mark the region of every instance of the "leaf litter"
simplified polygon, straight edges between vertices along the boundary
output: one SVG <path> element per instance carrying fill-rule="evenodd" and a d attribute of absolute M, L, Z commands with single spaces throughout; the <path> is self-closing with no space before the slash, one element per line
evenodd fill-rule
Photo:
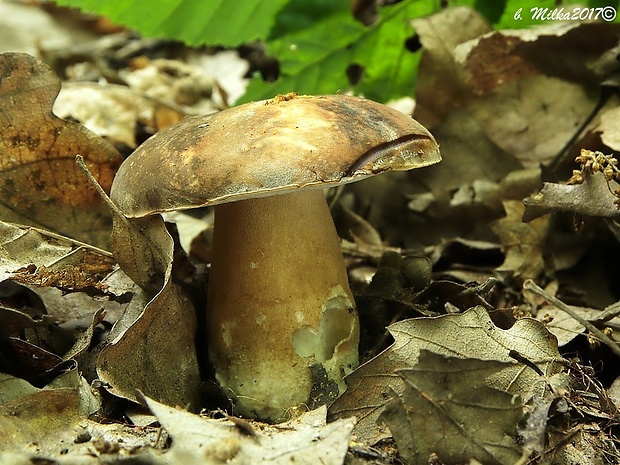
<path fill-rule="evenodd" d="M 613 278 L 613 257 L 618 257 L 617 200 L 615 170 L 617 100 L 596 97 L 601 86 L 612 86 L 613 51 L 620 34 L 612 24 L 550 25 L 522 31 L 494 31 L 475 10 L 449 7 L 437 14 L 411 23 L 424 48 L 420 63 L 415 116 L 432 130 L 441 144 L 444 162 L 420 175 L 400 174 L 349 187 L 332 202 L 362 320 L 362 353 L 366 362 L 347 378 L 348 391 L 328 409 L 310 412 L 280 425 L 267 425 L 217 413 L 229 405 L 199 371 L 196 309 L 204 305 L 194 291 L 205 286 L 204 266 L 196 257 L 209 257 L 209 240 L 184 247 L 192 260 L 180 253 L 175 227 L 158 218 L 130 223 L 109 206 L 73 162 L 78 152 L 105 192 L 120 158 L 108 142 L 50 113 L 59 82 L 49 70 L 30 57 L 2 56 L 28 65 L 9 65 L 12 74 L 28 67 L 34 74 L 23 73 L 22 94 L 37 110 L 28 116 L 43 127 L 75 132 L 79 149 L 58 139 L 60 166 L 49 162 L 49 152 L 23 142 L 33 138 L 31 126 L 23 137 L 0 140 L 20 160 L 72 184 L 73 198 L 97 203 L 100 214 L 57 195 L 55 185 L 15 164 L 0 173 L 11 213 L 0 213 L 0 356 L 0 462 L 20 464 L 34 456 L 58 463 L 115 463 L 135 459 L 143 463 L 378 463 L 526 463 L 607 463 L 620 457 L 613 432 L 618 416 L 615 359 L 618 287 Z M 110 133 L 109 116 L 90 127 L 125 151 L 141 142 L 143 127 L 155 132 L 190 110 L 154 96 L 145 112 L 126 112 L 127 101 L 142 94 L 124 87 L 106 110 L 128 116 Z M 11 125 L 25 124 L 23 105 L 2 107 Z M 520 286 L 529 278 L 546 285 L 552 296 L 535 295 Z M 175 80 L 162 81 L 159 95 L 174 95 Z M 188 90 L 205 93 L 202 78 L 191 79 Z M 29 82 L 41 78 L 43 91 L 34 92 Z M 42 195 L 55 201 L 37 207 Z M 145 66 L 163 66 L 151 56 Z M 205 416 L 194 413 L 209 404 Z M 9 78 L 0 85 L 5 96 Z M 166 119 L 155 117 L 164 108 Z"/>

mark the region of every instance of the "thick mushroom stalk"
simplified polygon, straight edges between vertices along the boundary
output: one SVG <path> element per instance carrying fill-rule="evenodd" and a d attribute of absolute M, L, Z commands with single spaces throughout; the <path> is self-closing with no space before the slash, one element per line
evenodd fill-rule
<path fill-rule="evenodd" d="M 294 193 L 234 202 L 216 207 L 212 265 L 208 299 L 208 333 L 211 357 L 220 384 L 234 400 L 239 414 L 275 421 L 283 419 L 291 408 L 302 405 L 312 408 L 333 400 L 346 389 L 342 378 L 358 364 L 359 324 L 336 231 L 324 195 L 319 188 Z"/>

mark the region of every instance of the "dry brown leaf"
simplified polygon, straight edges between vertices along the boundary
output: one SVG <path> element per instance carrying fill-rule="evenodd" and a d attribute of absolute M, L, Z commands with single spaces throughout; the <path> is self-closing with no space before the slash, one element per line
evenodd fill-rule
<path fill-rule="evenodd" d="M 89 419 L 89 415 L 97 412 L 100 407 L 99 400 L 91 391 L 86 380 L 80 377 L 77 370 L 73 369 L 57 378 L 53 383 L 42 389 L 37 389 L 23 380 L 0 374 L 0 383 L 3 389 L 0 399 L 0 462 L 4 464 L 9 463 L 44 463 L 97 465 L 103 463 L 93 452 L 115 452 L 118 456 L 140 454 L 140 447 L 150 446 L 142 451 L 149 453 L 152 446 L 157 446 L 157 438 L 162 432 L 154 428 L 136 428 L 119 423 L 103 424 Z"/>
<path fill-rule="evenodd" d="M 463 61 L 471 74 L 473 84 L 477 94 L 483 95 L 508 82 L 518 81 L 527 77 L 542 74 L 573 82 L 590 84 L 599 82 L 601 77 L 594 72 L 590 64 L 616 45 L 620 32 L 615 25 L 602 23 L 555 22 L 524 29 L 493 31 L 464 46 L 457 53 L 460 60 L 467 56 Z"/>
<path fill-rule="evenodd" d="M 523 203 L 518 201 L 504 201 L 504 206 L 506 217 L 496 221 L 491 225 L 493 230 L 499 237 L 506 256 L 503 264 L 496 270 L 509 272 L 516 276 L 525 279 L 529 278 L 534 279 L 538 277 L 545 267 L 543 252 L 546 239 L 549 228 L 549 217 L 539 218 L 528 223 L 524 223 L 522 219 L 524 211 Z"/>
<path fill-rule="evenodd" d="M 546 306 L 537 310 L 537 318 L 546 322 L 546 326 L 552 334 L 554 334 L 558 340 L 558 346 L 563 347 L 585 331 L 585 327 L 571 316 L 563 311 L 551 306 Z M 590 321 L 602 312 L 600 310 L 589 308 L 570 306 L 571 310 L 586 320 Z"/>
<path fill-rule="evenodd" d="M 0 332 L 0 336 L 4 338 L 17 337 L 27 328 L 46 327 L 54 323 L 55 319 L 45 315 L 35 318 L 20 310 L 10 308 L 0 305 L 0 319 L 2 322 L 2 329 Z"/>
<path fill-rule="evenodd" d="M 493 49 L 499 48 L 525 61 L 518 64 L 524 67 L 526 62 L 537 69 L 539 73 L 588 86 L 593 84 L 598 85 L 607 75 L 595 68 L 594 63 L 617 46 L 620 35 L 620 30 L 616 24 L 603 22 L 558 21 L 550 22 L 531 28 L 498 31 L 488 35 L 483 40 L 490 39 L 495 35 L 502 35 L 497 40 L 500 45 L 496 47 L 483 47 L 494 55 Z M 493 66 L 500 64 L 497 60 L 488 60 L 486 70 L 492 70 Z M 500 76 L 499 85 L 511 74 L 519 70 L 511 70 L 509 74 Z"/>
<path fill-rule="evenodd" d="M 69 238 L 32 227 L 26 227 L 0 221 L 0 282 L 9 279 L 19 271 L 22 275 L 27 273 L 31 264 L 36 269 L 46 269 L 52 272 L 61 270 L 82 264 L 88 264 L 90 270 L 100 272 L 111 271 L 113 262 L 109 253 L 97 249 L 88 245 L 79 243 Z"/>
<path fill-rule="evenodd" d="M 415 367 L 397 372 L 404 380 L 404 392 L 389 403 L 381 417 L 388 425 L 398 445 L 399 454 L 407 464 L 414 465 L 427 462 L 433 453 L 442 463 L 467 463 L 473 458 L 484 464 L 513 464 L 521 455 L 521 447 L 516 443 L 517 427 L 524 414 L 522 401 L 509 393 L 492 388 L 487 383 L 487 378 L 511 367 L 511 363 L 488 360 L 464 359 L 445 356 L 422 350 Z"/>
<path fill-rule="evenodd" d="M 593 130 L 602 134 L 600 136 L 603 143 L 608 147 L 616 151 L 620 151 L 620 108 L 616 107 L 603 112 L 600 117 L 600 124 Z"/>
<path fill-rule="evenodd" d="M 475 140 L 484 140 L 484 135 L 502 151 L 516 158 L 526 167 L 534 167 L 553 159 L 570 139 L 595 106 L 598 100 L 595 90 L 605 77 L 594 71 L 590 64 L 616 46 L 620 37 L 620 31 L 615 25 L 598 23 L 580 24 L 567 22 L 516 30 L 491 31 L 478 14 L 466 8 L 447 8 L 438 14 L 413 22 L 425 50 L 421 63 L 417 87 L 417 105 L 414 117 L 431 128 L 442 145 L 443 171 L 450 159 L 452 150 L 440 134 L 458 134 L 443 127 L 453 112 L 473 117 L 484 131 Z M 494 178 L 485 175 L 485 179 L 497 180 L 501 175 Z M 461 159 L 458 149 L 453 156 Z"/>
<path fill-rule="evenodd" d="M 16 330 L 34 326 L 42 328 L 32 338 L 36 344 L 51 350 L 59 348 L 53 341 L 64 339 L 56 331 L 47 329 L 52 323 L 67 323 L 72 326 L 71 333 L 76 331 L 82 320 L 87 326 L 94 313 L 103 308 L 111 314 L 107 321 L 114 322 L 113 314 L 121 311 L 121 304 L 104 298 L 109 296 L 113 299 L 132 290 L 128 288 L 122 289 L 119 285 L 124 281 L 126 287 L 130 281 L 116 266 L 110 254 L 95 248 L 55 234 L 32 227 L 25 227 L 0 221 L 0 283 L 7 281 L 4 287 L 11 285 L 23 293 L 26 288 L 37 296 L 41 305 L 37 308 L 10 308 L 10 298 L 0 310 L 6 323 L 0 330 L 0 336 L 17 336 Z M 109 279 L 117 274 L 114 283 Z M 93 300 L 92 295 L 98 296 L 98 301 Z M 4 298 L 9 297 L 5 290 Z"/>
<path fill-rule="evenodd" d="M 103 349 L 97 362 L 97 371 L 100 379 L 109 384 L 109 391 L 115 395 L 137 401 L 140 392 L 159 401 L 174 405 L 185 405 L 198 406 L 198 387 L 201 381 L 194 342 L 197 326 L 194 306 L 177 284 L 172 282 L 172 266 L 174 250 L 174 241 L 168 232 L 160 215 L 129 220 L 115 209 L 112 241 L 115 258 L 130 278 L 143 289 L 135 293 L 123 316 L 115 325 L 108 339 L 109 345 Z"/>
<path fill-rule="evenodd" d="M 108 391 L 117 396 L 137 401 L 141 392 L 166 404 L 198 407 L 198 387 L 201 381 L 196 356 L 194 341 L 197 326 L 194 308 L 191 302 L 182 292 L 179 286 L 167 279 L 166 283 L 159 293 L 144 306 L 144 296 L 137 295 L 138 308 L 134 311 L 144 310 L 133 320 L 130 311 L 121 324 L 125 329 L 102 351 L 97 361 L 97 372 L 101 380 L 109 385 Z"/>
<path fill-rule="evenodd" d="M 324 407 L 304 414 L 296 419 L 285 423 L 273 426 L 255 423 L 257 427 L 253 428 L 250 422 L 234 422 L 235 418 L 217 420 L 202 417 L 146 399 L 148 406 L 173 439 L 173 445 L 166 455 L 170 463 L 202 463 L 205 459 L 210 463 L 225 463 L 233 465 L 251 464 L 256 465 L 287 465 L 291 464 L 306 465 L 342 465 L 349 445 L 349 438 L 354 423 L 354 419 L 345 419 L 326 424 L 325 419 L 326 411 Z"/>
<path fill-rule="evenodd" d="M 540 322 L 528 318 L 519 320 L 508 330 L 503 330 L 495 326 L 483 307 L 477 306 L 462 314 L 405 320 L 392 325 L 388 328 L 395 340 L 393 345 L 373 359 L 360 367 L 346 378 L 348 389 L 330 408 L 330 414 L 334 419 L 355 416 L 359 420 L 353 432 L 359 440 L 372 444 L 390 435 L 385 424 L 378 419 L 394 392 L 401 396 L 405 386 L 396 371 L 413 367 L 417 364 L 420 351 L 424 349 L 443 355 L 503 362 L 512 362 L 508 351 L 515 350 L 539 366 L 548 377 L 561 369 L 561 359 L 555 339 Z M 545 389 L 544 381 L 530 368 L 513 362 L 509 368 L 503 369 L 493 382 L 493 387 L 526 397 Z"/>
<path fill-rule="evenodd" d="M 127 270 L 137 272 L 132 276 L 139 281 L 142 275 L 149 290 L 145 292 L 124 286 L 126 291 L 135 292 L 133 299 L 109 336 L 110 345 L 103 349 L 96 363 L 100 378 L 111 385 L 110 392 L 136 401 L 137 390 L 171 404 L 195 404 L 200 379 L 194 344 L 196 320 L 192 304 L 170 280 L 173 242 L 160 216 L 130 225 L 120 220 L 115 236 L 117 240 L 127 240 L 118 254 L 133 263 Z M 91 256 L 93 248 L 47 232 L 0 222 L 0 282 L 12 278 L 38 285 L 75 286 L 77 281 L 57 281 L 68 277 L 59 271 L 69 269 L 75 271 L 85 257 Z M 37 375 L 57 365 L 63 360 L 57 355 L 40 353 L 41 349 L 24 341 L 11 340 L 10 354 L 24 354 L 23 368 Z M 18 317 L 10 311 L 12 323 L 5 329 L 13 331 L 21 325 L 29 325 L 27 316 Z M 110 269 L 107 277 L 96 285 L 102 289 L 110 285 L 118 290 L 123 286 L 123 280 L 110 284 L 107 278 L 116 274 Z M 89 277 L 78 272 L 77 276 L 80 284 L 90 284 Z M 80 352 L 86 342 L 77 342 L 70 356 Z M 45 366 L 35 367 L 26 361 L 31 360 L 46 362 Z M 52 311 L 60 312 L 61 308 L 56 306 Z M 90 311 L 90 307 L 83 306 L 82 310 Z M 71 347 L 66 347 L 62 354 Z"/>
<path fill-rule="evenodd" d="M 57 118 L 52 112 L 52 106 L 60 88 L 60 81 L 47 66 L 30 55 L 18 53 L 5 53 L 0 56 L 0 105 L 2 109 L 0 120 L 0 216 L 5 221 L 28 224 L 51 230 L 100 247 L 107 247 L 111 228 L 111 216 L 108 209 L 96 191 L 75 163 L 75 156 L 80 153 L 85 159 L 88 167 L 104 190 L 109 191 L 115 173 L 121 161 L 120 155 L 113 147 L 80 125 Z"/>
<path fill-rule="evenodd" d="M 468 108 L 485 128 L 489 138 L 504 150 L 514 155 L 527 167 L 533 167 L 551 160 L 558 154 L 597 103 L 598 96 L 590 90 L 603 79 L 590 69 L 589 64 L 615 46 L 620 38 L 620 32 L 615 25 L 600 23 L 576 23 L 560 22 L 527 29 L 496 31 L 459 46 L 455 53 L 456 58 L 468 71 L 474 91 L 480 98 L 472 100 Z"/>
<path fill-rule="evenodd" d="M 467 183 L 472 183 L 477 180 L 486 180 L 497 182 L 513 171 L 520 169 L 521 165 L 509 152 L 503 151 L 492 141 L 486 136 L 486 127 L 466 110 L 454 110 L 446 118 L 440 126 L 434 129 L 433 133 L 437 139 L 441 141 L 442 159 L 442 166 L 440 170 L 429 166 L 423 179 L 433 190 L 444 189 L 456 189 Z"/>
<path fill-rule="evenodd" d="M 89 82 L 67 82 L 63 87 L 54 104 L 54 113 L 63 118 L 71 118 L 78 121 L 90 130 L 118 146 L 124 145 L 134 150 L 138 145 L 135 137 L 138 125 L 146 127 L 149 131 L 156 132 L 181 120 L 185 115 L 180 109 L 174 108 L 154 99 L 146 97 L 140 92 L 125 86 L 110 84 L 103 85 Z"/>
<path fill-rule="evenodd" d="M 472 9 L 465 7 L 444 8 L 437 13 L 426 17 L 415 19 L 411 23 L 424 48 L 420 63 L 419 76 L 416 82 L 416 100 L 415 117 L 427 126 L 433 127 L 444 119 L 455 106 L 461 106 L 468 98 L 470 91 L 469 86 L 464 77 L 464 71 L 454 58 L 454 50 L 459 44 L 478 37 L 492 30 L 490 25 L 484 17 Z"/>
<path fill-rule="evenodd" d="M 514 155 L 526 168 L 533 168 L 542 163 L 548 163 L 556 156 L 575 133 L 576 129 L 581 125 L 597 102 L 597 98 L 580 85 L 572 83 L 556 78 L 539 75 L 525 77 L 512 82 L 507 82 L 471 103 L 469 109 L 485 130 L 488 137 L 503 150 Z"/>

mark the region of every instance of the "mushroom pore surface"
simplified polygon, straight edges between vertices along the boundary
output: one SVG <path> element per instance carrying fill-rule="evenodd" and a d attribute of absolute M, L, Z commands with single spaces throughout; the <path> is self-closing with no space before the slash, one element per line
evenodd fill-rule
<path fill-rule="evenodd" d="M 216 370 L 218 382 L 235 401 L 236 410 L 239 414 L 274 421 L 285 419 L 288 410 L 301 406 L 312 408 L 331 401 L 344 390 L 343 376 L 357 366 L 359 330 L 357 314 L 355 310 L 337 234 L 322 189 L 311 189 L 293 193 L 230 203 L 216 207 L 212 265 L 208 301 L 208 333 L 211 358 Z"/>

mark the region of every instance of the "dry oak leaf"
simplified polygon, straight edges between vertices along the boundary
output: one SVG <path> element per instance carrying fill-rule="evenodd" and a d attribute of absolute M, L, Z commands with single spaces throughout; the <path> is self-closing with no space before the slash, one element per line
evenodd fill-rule
<path fill-rule="evenodd" d="M 549 228 L 549 217 L 538 218 L 528 223 L 524 223 L 522 219 L 525 208 L 521 201 L 507 200 L 502 203 L 507 216 L 496 221 L 491 224 L 492 230 L 498 235 L 505 254 L 504 263 L 496 270 L 510 272 L 519 277 L 535 279 L 544 271 L 545 263 L 543 256 L 543 252 Z"/>
<path fill-rule="evenodd" d="M 508 331 L 495 327 L 484 307 L 476 306 L 461 314 L 404 320 L 389 326 L 388 329 L 395 340 L 394 344 L 376 357 L 363 365 L 346 378 L 348 389 L 329 409 L 332 419 L 356 416 L 358 420 L 354 432 L 358 440 L 372 444 L 390 436 L 387 427 L 379 418 L 393 394 L 402 395 L 405 386 L 402 378 L 396 371 L 416 367 L 421 349 L 425 349 L 441 355 L 471 359 L 496 361 L 510 364 L 493 377 L 493 387 L 525 399 L 536 393 L 544 392 L 545 386 L 544 380 L 530 368 L 515 362 L 509 356 L 509 351 L 514 350 L 533 362 L 548 376 L 558 373 L 562 366 L 562 359 L 558 351 L 556 340 L 539 321 L 529 318 L 519 319 Z"/>
<path fill-rule="evenodd" d="M 107 248 L 112 223 L 111 214 L 99 195 L 75 163 L 75 156 L 79 154 L 83 156 L 88 167 L 105 191 L 109 192 L 114 175 L 122 160 L 115 148 L 79 124 L 62 120 L 53 114 L 52 107 L 61 87 L 60 80 L 48 66 L 28 54 L 18 53 L 0 53 L 0 220 L 26 224 L 50 230 L 103 248 Z"/>
<path fill-rule="evenodd" d="M 491 387 L 487 384 L 487 378 L 510 367 L 510 363 L 487 360 L 465 359 L 445 356 L 422 350 L 415 367 L 397 372 L 404 380 L 405 388 L 403 394 L 395 397 L 387 406 L 381 418 L 387 423 L 398 445 L 399 454 L 407 464 L 427 463 L 432 453 L 443 463 L 465 463 L 474 458 L 485 464 L 514 464 L 521 455 L 521 446 L 516 444 L 517 427 L 524 415 L 523 404 L 519 397 Z"/>

